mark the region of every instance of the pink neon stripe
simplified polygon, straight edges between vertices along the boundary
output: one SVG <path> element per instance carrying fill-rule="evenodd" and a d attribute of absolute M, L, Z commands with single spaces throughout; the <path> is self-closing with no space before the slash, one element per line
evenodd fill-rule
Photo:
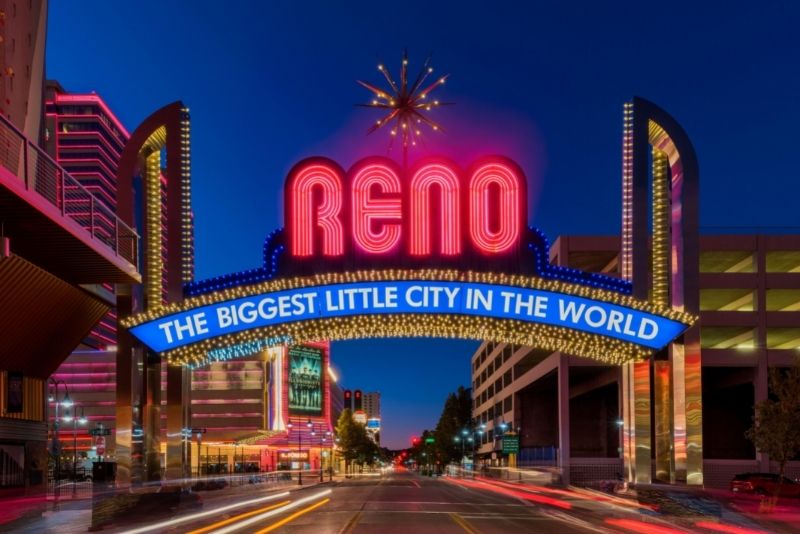
<path fill-rule="evenodd" d="M 88 101 L 98 104 L 119 129 L 126 137 L 130 138 L 130 134 L 126 128 L 122 124 L 116 116 L 108 107 L 101 97 L 97 95 L 72 95 L 56 94 L 56 103 L 66 102 L 73 103 L 78 103 Z"/>

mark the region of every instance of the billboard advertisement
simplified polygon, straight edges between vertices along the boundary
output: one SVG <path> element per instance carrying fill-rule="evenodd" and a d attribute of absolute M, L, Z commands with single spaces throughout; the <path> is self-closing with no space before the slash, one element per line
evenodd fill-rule
<path fill-rule="evenodd" d="M 315 347 L 301 346 L 295 346 L 288 350 L 288 367 L 289 373 L 288 386 L 289 414 L 294 415 L 321 416 L 323 412 L 323 350 Z"/>

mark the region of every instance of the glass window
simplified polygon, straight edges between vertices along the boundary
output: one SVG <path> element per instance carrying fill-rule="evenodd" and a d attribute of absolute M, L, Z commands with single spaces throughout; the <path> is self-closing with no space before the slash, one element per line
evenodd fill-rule
<path fill-rule="evenodd" d="M 510 395 L 504 399 L 504 407 L 503 409 L 504 413 L 508 413 L 508 412 L 512 411 L 513 407 L 512 396 Z"/>

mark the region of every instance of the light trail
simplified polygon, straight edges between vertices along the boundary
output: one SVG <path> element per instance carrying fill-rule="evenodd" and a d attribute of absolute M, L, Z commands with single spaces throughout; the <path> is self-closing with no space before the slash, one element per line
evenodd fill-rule
<path fill-rule="evenodd" d="M 275 504 L 231 517 L 208 526 L 190 532 L 187 534 L 203 534 L 205 533 L 226 525 L 252 516 L 256 514 L 278 508 L 290 503 L 291 501 L 287 500 L 280 503 Z"/>
<path fill-rule="evenodd" d="M 265 534 L 272 531 L 317 508 L 329 502 L 331 498 L 326 498 L 322 500 L 279 521 L 263 529 L 256 532 L 255 534 Z"/>
<path fill-rule="evenodd" d="M 272 517 L 301 506 L 309 502 L 331 494 L 332 490 L 328 489 L 297 500 L 288 505 L 252 517 L 239 522 L 214 531 L 213 534 L 227 534 L 255 524 L 268 518 Z"/>
<path fill-rule="evenodd" d="M 148 532 L 156 531 L 188 522 L 193 521 L 216 514 L 250 505 L 257 504 L 271 500 L 273 500 L 290 495 L 289 491 L 241 502 L 216 508 L 208 511 L 200 512 L 161 522 L 129 530 L 124 531 L 120 534 L 140 534 Z"/>

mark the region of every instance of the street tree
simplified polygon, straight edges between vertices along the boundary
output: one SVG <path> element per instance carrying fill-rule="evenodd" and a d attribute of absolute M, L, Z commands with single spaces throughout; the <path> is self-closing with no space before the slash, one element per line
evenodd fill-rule
<path fill-rule="evenodd" d="M 439 459 L 445 464 L 460 458 L 463 449 L 460 441 L 455 441 L 463 439 L 462 430 L 469 427 L 471 416 L 471 404 L 470 391 L 460 385 L 457 391 L 448 395 L 435 430 L 436 442 L 436 452 Z"/>
<path fill-rule="evenodd" d="M 769 381 L 770 389 L 770 398 L 758 403 L 755 408 L 754 424 L 746 433 L 746 437 L 751 440 L 759 451 L 768 455 L 771 460 L 778 463 L 780 480 L 782 481 L 786 464 L 790 460 L 800 455 L 800 365 L 787 370 L 770 369 Z M 780 481 L 777 492 L 780 493 Z"/>
<path fill-rule="evenodd" d="M 371 442 L 368 437 L 365 426 L 359 423 L 354 420 L 352 410 L 348 409 L 343 410 L 337 422 L 336 428 L 336 432 L 338 440 L 338 446 L 345 461 L 345 471 L 349 474 L 351 466 L 354 461 L 363 463 L 370 452 L 366 450 L 368 446 L 367 442 Z"/>

